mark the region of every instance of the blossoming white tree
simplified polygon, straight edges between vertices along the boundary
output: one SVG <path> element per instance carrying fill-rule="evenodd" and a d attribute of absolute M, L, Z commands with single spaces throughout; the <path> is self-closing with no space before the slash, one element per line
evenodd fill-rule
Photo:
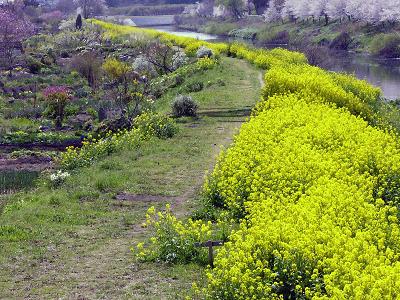
<path fill-rule="evenodd" d="M 313 0 L 315 1 L 310 1 L 310 10 L 309 14 L 314 17 L 317 17 L 324 16 L 325 18 L 327 24 L 329 20 L 329 17 L 326 11 L 327 2 L 329 2 L 326 0 Z"/>
<path fill-rule="evenodd" d="M 326 13 L 333 19 L 340 19 L 343 17 L 347 16 L 346 9 L 347 0 L 331 0 L 327 2 L 326 9 Z"/>
<path fill-rule="evenodd" d="M 306 19 L 310 17 L 316 18 L 317 17 L 324 16 L 327 24 L 329 19 L 340 20 L 345 17 L 355 21 L 364 21 L 369 23 L 390 22 L 396 22 L 400 21 L 400 0 L 387 0 L 383 1 L 371 0 L 283 0 L 282 9 L 278 9 L 274 0 L 266 1 L 270 4 L 264 14 L 264 16 L 267 22 L 279 20 L 278 12 L 282 18 L 290 17 L 296 19 Z"/>
<path fill-rule="evenodd" d="M 386 0 L 384 5 L 383 5 L 380 17 L 380 21 L 384 22 L 386 21 L 391 22 L 395 22 L 399 20 L 400 20 L 400 0 Z"/>
<path fill-rule="evenodd" d="M 270 5 L 264 13 L 263 16 L 266 22 L 275 22 L 280 20 L 281 18 L 281 11 L 279 11 L 279 8 L 276 2 L 277 1 L 272 1 L 271 0 Z"/>

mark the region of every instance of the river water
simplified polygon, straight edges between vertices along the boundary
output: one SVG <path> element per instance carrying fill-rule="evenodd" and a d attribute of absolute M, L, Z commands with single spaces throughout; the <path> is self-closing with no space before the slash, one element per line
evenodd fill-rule
<path fill-rule="evenodd" d="M 361 79 L 365 79 L 372 84 L 381 88 L 385 97 L 386 98 L 391 100 L 400 99 L 400 59 L 380 60 L 367 55 L 347 52 L 332 52 L 329 58 L 329 65 L 327 68 L 332 71 L 349 73 L 354 75 Z M 177 29 L 173 26 L 155 26 L 151 28 L 181 36 L 196 38 L 196 39 L 210 41 L 233 41 L 233 39 L 219 36 Z"/>

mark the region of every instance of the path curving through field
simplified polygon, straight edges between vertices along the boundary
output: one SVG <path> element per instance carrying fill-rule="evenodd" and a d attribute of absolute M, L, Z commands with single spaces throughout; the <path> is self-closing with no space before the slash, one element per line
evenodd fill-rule
<path fill-rule="evenodd" d="M 7 202 L 25 199 L 29 202 L 29 209 L 20 209 L 12 214 L 0 215 L 0 225 L 30 227 L 35 233 L 35 240 L 8 242 L 0 241 L 0 294 L 2 299 L 180 299 L 202 273 L 203 269 L 197 265 L 173 266 L 151 263 L 137 263 L 129 248 L 148 237 L 149 232 L 141 227 L 147 210 L 151 205 L 161 209 L 170 202 L 175 215 L 185 217 L 195 208 L 204 180 L 205 171 L 211 170 L 221 149 L 230 145 L 237 130 L 250 114 L 251 109 L 259 98 L 262 76 L 259 70 L 242 60 L 223 58 L 220 66 L 201 74 L 196 74 L 189 80 L 210 83 L 201 92 L 191 94 L 200 105 L 199 118 L 181 120 L 179 134 L 171 140 L 151 140 L 139 148 L 114 155 L 88 168 L 79 170 L 68 184 L 51 192 L 43 188 L 29 193 L 12 196 Z M 158 108 L 159 112 L 169 112 L 171 99 L 179 92 L 175 89 L 168 92 L 160 101 Z M 217 79 L 225 85 L 213 84 Z"/>

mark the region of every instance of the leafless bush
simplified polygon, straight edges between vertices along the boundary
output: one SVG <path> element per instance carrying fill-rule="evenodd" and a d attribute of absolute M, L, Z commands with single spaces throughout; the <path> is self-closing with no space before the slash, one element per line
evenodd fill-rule
<path fill-rule="evenodd" d="M 76 55 L 72 58 L 71 63 L 71 68 L 79 72 L 82 76 L 86 78 L 91 88 L 96 88 L 101 77 L 102 71 L 101 67 L 102 65 L 102 60 L 97 56 L 95 52 L 84 52 L 84 53 Z"/>

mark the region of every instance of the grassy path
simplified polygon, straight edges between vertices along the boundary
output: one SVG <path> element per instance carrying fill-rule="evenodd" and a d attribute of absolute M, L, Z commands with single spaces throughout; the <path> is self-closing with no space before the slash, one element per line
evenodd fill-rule
<path fill-rule="evenodd" d="M 220 66 L 204 73 L 195 75 L 186 82 L 202 81 L 205 85 L 203 91 L 191 94 L 200 104 L 200 119 L 181 119 L 179 135 L 170 140 L 150 140 L 138 149 L 134 149 L 111 156 L 89 168 L 80 170 L 61 189 L 53 190 L 42 187 L 29 193 L 15 195 L 5 201 L 16 204 L 11 209 L 0 214 L 0 248 L 0 299 L 179 299 L 201 275 L 202 269 L 196 265 L 174 266 L 135 262 L 130 251 L 131 245 L 144 239 L 148 233 L 140 228 L 146 210 L 153 205 L 160 208 L 170 201 L 176 215 L 185 216 L 196 206 L 196 201 L 203 182 L 204 173 L 212 167 L 221 146 L 229 145 L 235 132 L 246 118 L 259 97 L 260 86 L 259 71 L 245 62 L 225 57 Z M 171 99 L 179 92 L 178 88 L 168 92 L 158 103 L 158 111 L 169 112 Z"/>

